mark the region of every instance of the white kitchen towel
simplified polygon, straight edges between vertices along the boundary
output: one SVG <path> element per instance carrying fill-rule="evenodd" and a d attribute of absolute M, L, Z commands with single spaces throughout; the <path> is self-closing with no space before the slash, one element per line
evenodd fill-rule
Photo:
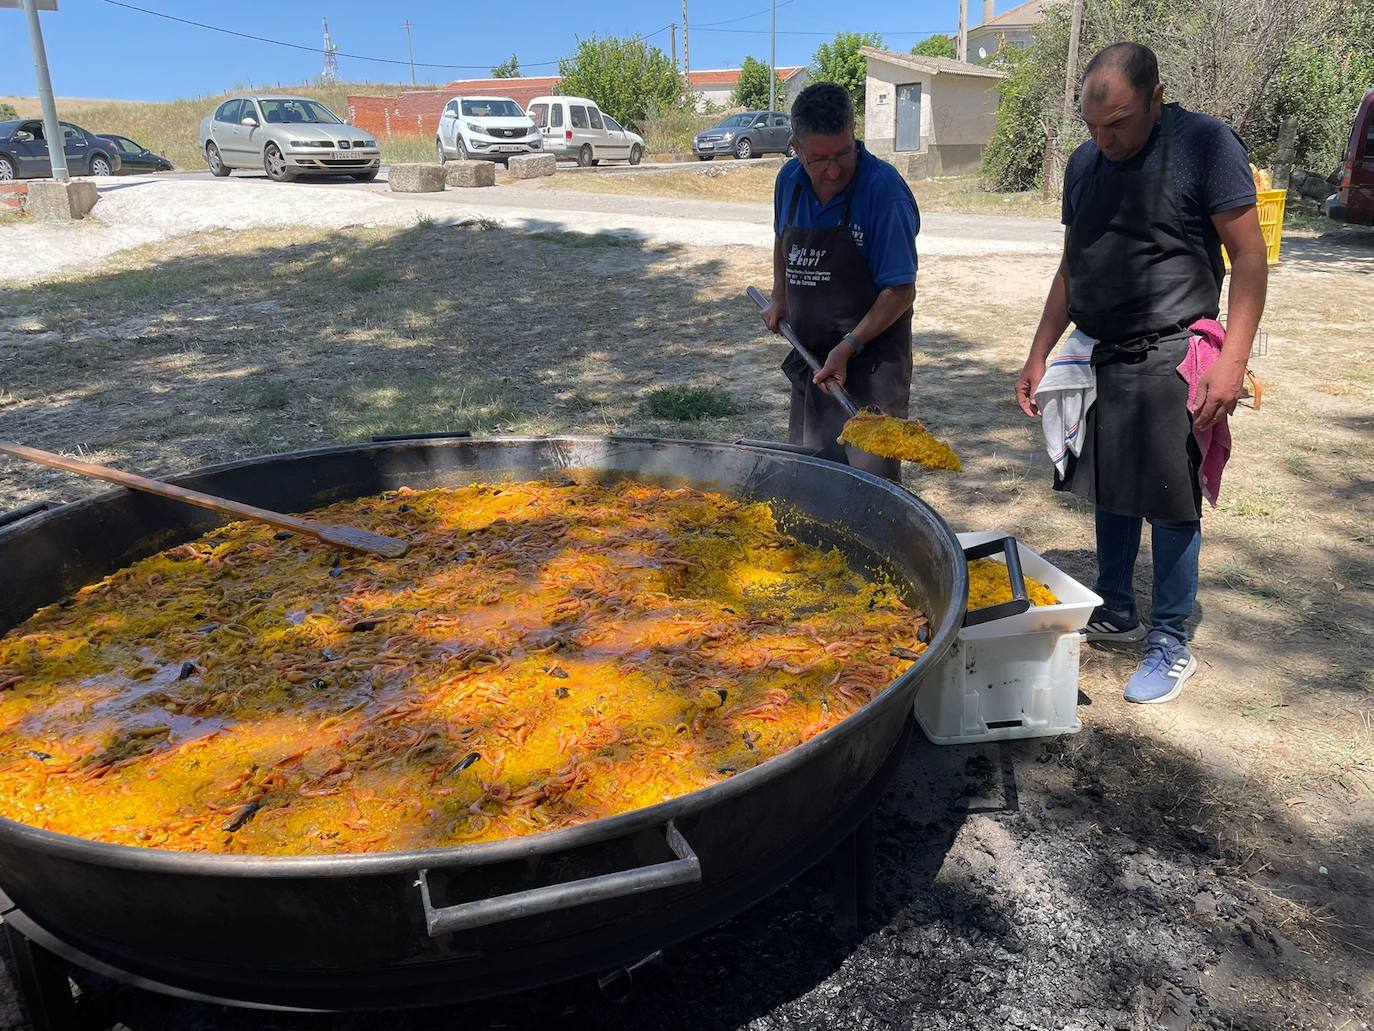
<path fill-rule="evenodd" d="M 1060 350 L 1049 359 L 1046 371 L 1036 390 L 1035 401 L 1040 410 L 1047 451 L 1060 477 L 1065 475 L 1069 452 L 1076 456 L 1081 452 L 1086 416 L 1096 397 L 1096 376 L 1091 364 L 1091 355 L 1097 341 L 1076 329 Z"/>

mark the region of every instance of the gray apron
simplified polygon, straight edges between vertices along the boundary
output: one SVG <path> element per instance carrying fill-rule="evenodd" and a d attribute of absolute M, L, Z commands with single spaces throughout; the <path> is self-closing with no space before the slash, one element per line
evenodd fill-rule
<path fill-rule="evenodd" d="M 1183 521 L 1201 518 L 1201 493 L 1197 475 L 1200 458 L 1187 408 L 1188 385 L 1176 370 L 1188 351 L 1188 326 L 1200 318 L 1217 316 L 1221 285 L 1208 259 L 1188 235 L 1177 200 L 1172 155 L 1174 111 L 1164 108 L 1160 132 L 1161 161 L 1159 170 L 1108 172 L 1098 166 L 1089 176 L 1074 207 L 1067 249 L 1069 272 L 1069 315 L 1079 329 L 1100 341 L 1092 355 L 1098 398 L 1086 416 L 1082 454 L 1070 459 L 1063 478 L 1056 475 L 1054 487 L 1084 497 L 1107 511 L 1153 519 Z"/>
<path fill-rule="evenodd" d="M 781 240 L 786 260 L 785 291 L 787 317 L 800 339 L 822 363 L 844 334 L 853 330 L 873 306 L 880 292 L 852 235 L 850 218 L 853 184 L 847 190 L 840 224 L 824 228 L 800 228 L 793 224 L 803 188 L 799 183 L 793 191 Z M 848 416 L 840 405 L 812 382 L 812 371 L 793 350 L 781 365 L 792 386 L 788 442 L 820 450 L 822 457 L 900 482 L 900 461 L 881 458 L 836 441 Z M 908 415 L 911 373 L 911 310 L 907 312 L 847 363 L 845 388 L 857 404 L 903 419 Z"/>

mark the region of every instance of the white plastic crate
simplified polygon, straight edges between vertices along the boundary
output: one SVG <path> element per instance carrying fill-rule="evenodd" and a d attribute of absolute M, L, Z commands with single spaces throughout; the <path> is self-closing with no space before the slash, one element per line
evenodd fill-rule
<path fill-rule="evenodd" d="M 922 684 L 916 696 L 915 716 L 929 739 L 938 744 L 964 743 L 1076 733 L 1082 727 L 1076 715 L 1081 634 L 1100 598 L 1032 550 L 1016 542 L 1023 573 L 1046 584 L 1060 600 L 1058 605 L 1031 608 L 1023 613 L 960 630 L 955 644 Z M 998 532 L 959 533 L 960 544 L 968 548 L 1006 535 Z"/>
<path fill-rule="evenodd" d="M 1082 727 L 1076 715 L 1081 635 L 1077 630 L 966 640 L 961 637 L 922 684 L 916 696 L 915 715 L 927 737 L 936 744 L 966 743 L 1075 733 Z"/>

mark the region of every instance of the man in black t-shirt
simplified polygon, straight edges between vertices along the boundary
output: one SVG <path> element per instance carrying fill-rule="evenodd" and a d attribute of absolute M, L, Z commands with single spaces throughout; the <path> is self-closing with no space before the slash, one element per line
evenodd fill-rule
<path fill-rule="evenodd" d="M 1256 198 L 1244 146 L 1224 122 L 1164 102 L 1155 54 L 1140 44 L 1118 43 L 1096 54 L 1084 72 L 1080 110 L 1091 136 L 1069 159 L 1064 187 L 1065 250 L 1015 393 L 1027 416 L 1039 415 L 1035 397 L 1049 355 L 1071 320 L 1094 343 L 1090 358 L 1097 398 L 1083 420 L 1079 454 L 1071 454 L 1054 486 L 1093 501 L 1095 507 L 1099 572 L 1095 590 L 1104 598 L 1086 628 L 1089 640 L 1145 641 L 1145 659 L 1124 690 L 1129 702 L 1165 702 L 1175 697 L 1198 666 L 1188 646 L 1187 622 L 1196 600 L 1201 536 L 1200 450 L 1194 435 L 1220 424 L 1236 406 L 1267 290 L 1267 258 L 1256 210 Z M 1191 325 L 1217 317 L 1224 274 L 1220 248 L 1224 244 L 1232 260 L 1228 325 L 1220 354 L 1196 382 L 1196 404 L 1189 410 L 1189 385 L 1177 370 L 1190 351 Z M 1151 522 L 1154 589 L 1148 627 L 1138 615 L 1132 580 L 1144 520 Z"/>

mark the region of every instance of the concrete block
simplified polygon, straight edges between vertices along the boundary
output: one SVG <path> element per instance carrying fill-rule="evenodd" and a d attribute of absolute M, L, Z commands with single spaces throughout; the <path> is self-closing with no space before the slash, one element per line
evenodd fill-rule
<path fill-rule="evenodd" d="M 474 160 L 448 162 L 444 167 L 445 179 L 448 186 L 463 188 L 490 187 L 495 185 L 495 167 L 493 162 Z"/>
<path fill-rule="evenodd" d="M 507 165 L 513 177 L 517 179 L 528 179 L 555 175 L 556 168 L 556 157 L 552 154 L 532 154 L 512 157 Z"/>
<path fill-rule="evenodd" d="M 390 166 L 389 176 L 390 188 L 393 192 L 418 193 L 443 192 L 445 185 L 444 169 L 436 164 L 413 163 L 411 164 L 394 164 Z"/>
<path fill-rule="evenodd" d="M 47 221 L 81 220 L 93 209 L 99 198 L 95 185 L 87 181 L 73 181 L 64 183 L 48 180 L 36 180 L 29 184 L 26 210 L 33 217 Z"/>

